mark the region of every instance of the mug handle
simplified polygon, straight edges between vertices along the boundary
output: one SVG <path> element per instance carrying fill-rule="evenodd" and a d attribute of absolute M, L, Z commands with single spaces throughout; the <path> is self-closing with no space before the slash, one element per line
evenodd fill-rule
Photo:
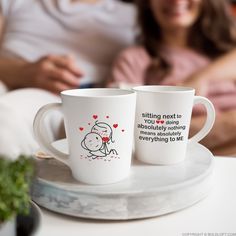
<path fill-rule="evenodd" d="M 210 131 L 213 126 L 215 119 L 215 110 L 213 105 L 210 100 L 204 97 L 200 96 L 194 96 L 194 105 L 199 104 L 201 104 L 205 106 L 207 114 L 207 117 L 204 125 L 202 129 L 192 137 L 189 140 L 190 143 L 194 142 L 198 142 L 202 140 Z"/>
<path fill-rule="evenodd" d="M 33 126 L 34 135 L 41 148 L 54 157 L 59 161 L 62 162 L 68 166 L 69 166 L 69 155 L 64 153 L 53 147 L 49 140 L 49 138 L 47 134 L 47 132 L 42 132 L 47 129 L 45 129 L 44 121 L 48 113 L 49 113 L 53 110 L 57 110 L 61 111 L 61 103 L 50 103 L 52 104 L 48 104 L 40 108 L 36 115 L 34 119 Z"/>

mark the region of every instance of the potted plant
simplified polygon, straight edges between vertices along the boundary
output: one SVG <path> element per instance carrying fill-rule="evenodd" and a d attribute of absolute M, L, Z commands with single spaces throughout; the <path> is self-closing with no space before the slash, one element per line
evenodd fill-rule
<path fill-rule="evenodd" d="M 11 236 L 16 235 L 16 216 L 19 214 L 26 214 L 29 212 L 30 202 L 30 194 L 29 196 L 31 178 L 33 173 L 33 162 L 27 157 L 22 155 L 15 160 L 11 160 L 8 158 L 0 156 L 0 236 L 6 235 Z"/>

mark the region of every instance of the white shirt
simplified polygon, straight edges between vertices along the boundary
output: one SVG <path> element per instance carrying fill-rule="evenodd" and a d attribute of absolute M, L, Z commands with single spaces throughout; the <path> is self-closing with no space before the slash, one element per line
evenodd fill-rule
<path fill-rule="evenodd" d="M 101 0 L 94 4 L 78 2 L 72 4 L 69 0 L 0 0 L 0 8 L 6 23 L 0 53 L 0 57 L 18 57 L 32 62 L 48 54 L 66 55 L 71 54 L 75 56 L 79 67 L 84 72 L 85 77 L 81 83 L 99 82 L 106 78 L 114 58 L 123 48 L 129 46 L 134 42 L 135 34 L 135 24 L 136 12 L 133 4 L 124 3 L 117 0 Z"/>

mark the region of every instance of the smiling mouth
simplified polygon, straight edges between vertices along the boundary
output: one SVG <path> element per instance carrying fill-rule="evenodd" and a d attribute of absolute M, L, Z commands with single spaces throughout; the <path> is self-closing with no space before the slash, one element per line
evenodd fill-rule
<path fill-rule="evenodd" d="M 184 2 L 183 3 L 179 3 L 173 6 L 169 6 L 164 9 L 164 12 L 170 15 L 181 15 L 187 13 L 189 10 L 189 4 Z"/>

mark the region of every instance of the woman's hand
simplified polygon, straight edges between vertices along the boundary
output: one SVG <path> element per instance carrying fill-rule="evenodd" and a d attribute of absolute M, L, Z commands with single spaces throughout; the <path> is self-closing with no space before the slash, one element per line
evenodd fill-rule
<path fill-rule="evenodd" d="M 26 63 L 22 66 L 22 70 L 21 77 L 22 83 L 20 87 L 35 87 L 43 89 L 50 91 L 54 93 L 58 93 L 64 90 L 68 89 L 79 88 L 79 79 L 83 74 L 80 69 L 76 66 L 75 59 L 70 56 L 63 56 L 49 55 L 42 58 L 34 63 Z"/>

